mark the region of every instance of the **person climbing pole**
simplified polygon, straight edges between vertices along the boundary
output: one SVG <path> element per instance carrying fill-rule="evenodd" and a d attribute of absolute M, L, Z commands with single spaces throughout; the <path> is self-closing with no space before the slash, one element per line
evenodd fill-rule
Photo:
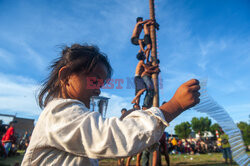
<path fill-rule="evenodd" d="M 139 61 L 136 67 L 134 80 L 135 86 L 135 95 L 136 95 L 134 99 L 133 99 L 131 103 L 137 105 L 135 106 L 139 106 L 140 100 L 140 98 L 143 93 L 146 89 L 146 86 L 141 76 L 142 72 L 143 74 L 144 69 L 143 65 L 144 65 L 145 56 L 143 52 L 142 52 L 138 54 L 137 53 L 137 58 Z"/>
<path fill-rule="evenodd" d="M 151 62 L 150 62 L 146 64 L 143 64 L 144 70 L 142 74 L 141 75 L 142 78 L 146 86 L 146 93 L 143 104 L 142 109 L 146 109 L 152 107 L 153 101 L 153 99 L 155 91 L 152 79 L 152 74 L 157 73 L 157 75 L 160 71 L 159 66 L 158 64 L 154 65 L 153 66 Z"/>
<path fill-rule="evenodd" d="M 136 21 L 137 21 L 136 25 L 135 25 L 131 39 L 131 43 L 135 45 L 139 45 L 140 47 L 140 49 L 138 53 L 139 55 L 142 52 L 144 52 L 146 56 L 146 61 L 149 62 L 149 58 L 151 49 L 152 48 L 152 44 L 150 36 L 150 25 L 155 25 L 156 28 L 159 29 L 159 24 L 155 22 L 156 21 L 150 19 L 143 21 L 143 18 L 141 17 L 137 17 Z M 144 38 L 142 39 L 139 38 L 142 31 L 143 29 L 144 31 Z M 146 46 L 146 49 L 143 48 Z"/>

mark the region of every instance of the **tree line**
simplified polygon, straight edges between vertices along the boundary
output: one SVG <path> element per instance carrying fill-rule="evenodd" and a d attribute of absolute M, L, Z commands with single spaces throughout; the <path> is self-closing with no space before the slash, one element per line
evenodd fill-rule
<path fill-rule="evenodd" d="M 189 137 L 191 132 L 193 131 L 197 134 L 198 133 L 200 133 L 201 136 L 203 136 L 205 132 L 210 131 L 216 138 L 216 129 L 221 135 L 221 132 L 219 124 L 217 123 L 212 124 L 211 119 L 207 118 L 209 117 L 204 117 L 196 118 L 198 117 L 193 117 L 191 121 L 191 123 L 187 122 L 183 122 L 177 125 L 176 125 L 174 129 L 176 134 L 177 134 L 180 139 L 185 139 Z M 249 145 L 250 143 L 250 125 L 249 123 L 240 121 L 241 122 L 237 123 L 238 128 L 240 129 L 243 137 L 243 139 L 246 145 Z"/>

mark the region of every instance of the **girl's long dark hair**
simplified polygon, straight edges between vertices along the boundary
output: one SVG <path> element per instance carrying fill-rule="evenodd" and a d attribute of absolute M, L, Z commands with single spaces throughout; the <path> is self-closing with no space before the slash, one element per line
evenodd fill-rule
<path fill-rule="evenodd" d="M 48 78 L 43 82 L 42 87 L 38 95 L 39 105 L 43 109 L 47 104 L 50 99 L 55 97 L 58 96 L 62 87 L 61 86 L 60 81 L 58 77 L 58 73 L 60 69 L 64 66 L 66 66 L 70 70 L 67 73 L 66 77 L 71 75 L 73 73 L 85 72 L 87 74 L 91 72 L 96 65 L 98 63 L 102 63 L 106 66 L 108 73 L 106 80 L 110 79 L 113 71 L 108 59 L 106 55 L 105 54 L 100 52 L 98 47 L 96 46 L 90 46 L 86 44 L 82 45 L 78 44 L 74 44 L 69 47 L 65 46 L 59 58 L 55 59 L 55 60 L 50 67 L 51 71 L 51 72 Z"/>

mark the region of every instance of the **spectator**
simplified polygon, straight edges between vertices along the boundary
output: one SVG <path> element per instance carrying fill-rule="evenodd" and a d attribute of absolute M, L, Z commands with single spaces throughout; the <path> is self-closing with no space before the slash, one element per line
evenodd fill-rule
<path fill-rule="evenodd" d="M 190 154 L 195 154 L 195 149 L 196 143 L 194 139 L 190 139 L 190 144 L 191 150 Z"/>
<path fill-rule="evenodd" d="M 232 164 L 232 156 L 229 142 L 228 141 L 228 134 L 227 136 L 221 128 L 221 131 L 222 135 L 220 136 L 222 145 L 223 152 L 223 156 L 225 160 L 226 165 L 228 162 L 228 157 L 230 160 L 230 164 Z"/>
<path fill-rule="evenodd" d="M 26 149 L 26 146 L 25 145 L 27 141 L 28 143 L 29 137 L 28 131 L 26 131 L 23 136 L 19 144 L 19 149 L 22 150 Z"/>
<path fill-rule="evenodd" d="M 179 154 L 183 153 L 184 149 L 183 143 L 181 139 L 179 141 L 178 139 L 177 151 Z"/>
<path fill-rule="evenodd" d="M 158 157 L 159 157 L 157 161 L 158 161 L 158 165 L 161 166 L 161 154 L 163 154 L 165 158 L 167 165 L 168 166 L 170 166 L 170 160 L 168 152 L 168 146 L 166 142 L 166 132 L 164 132 L 160 140 L 159 139 L 160 145 L 159 150 L 160 152 Z"/>
<path fill-rule="evenodd" d="M 173 139 L 171 141 L 173 148 L 172 149 L 174 150 L 172 150 L 175 155 L 177 148 L 177 141 L 175 137 L 173 137 Z"/>
<path fill-rule="evenodd" d="M 10 150 L 12 146 L 12 144 L 14 140 L 14 122 L 10 122 L 9 127 L 2 139 L 2 143 L 5 149 L 6 155 L 8 155 Z"/>
<path fill-rule="evenodd" d="M 5 158 L 6 156 L 7 158 L 7 155 L 5 151 L 5 147 L 3 145 L 1 140 L 0 142 L 0 156 Z"/>
<path fill-rule="evenodd" d="M 169 138 L 168 141 L 168 150 L 170 153 L 173 149 L 173 146 L 171 142 L 171 138 Z"/>

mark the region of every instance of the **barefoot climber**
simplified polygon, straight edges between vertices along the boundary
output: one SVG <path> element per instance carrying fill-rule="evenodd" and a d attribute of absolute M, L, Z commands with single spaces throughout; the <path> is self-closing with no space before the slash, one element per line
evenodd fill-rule
<path fill-rule="evenodd" d="M 146 61 L 149 62 L 149 57 L 152 45 L 151 43 L 150 32 L 150 25 L 155 25 L 157 29 L 159 28 L 159 24 L 155 22 L 156 21 L 150 19 L 143 21 L 143 18 L 141 17 L 137 17 L 136 21 L 137 21 L 136 25 L 135 25 L 131 39 L 132 44 L 137 45 L 141 46 L 140 47 L 139 53 L 144 52 L 146 55 Z M 142 28 L 144 31 L 144 39 L 139 39 L 140 35 L 141 31 L 142 32 Z M 143 48 L 146 46 L 146 49 Z"/>

